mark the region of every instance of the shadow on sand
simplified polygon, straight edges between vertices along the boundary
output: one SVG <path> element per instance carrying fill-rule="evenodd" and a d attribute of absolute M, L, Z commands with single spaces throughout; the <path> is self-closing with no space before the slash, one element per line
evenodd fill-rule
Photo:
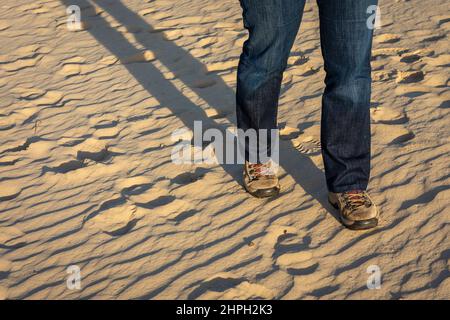
<path fill-rule="evenodd" d="M 214 109 L 231 123 L 235 123 L 234 114 L 234 92 L 222 79 L 217 73 L 209 72 L 207 76 L 208 80 L 216 83 L 207 89 L 193 85 L 195 78 L 200 73 L 205 76 L 206 67 L 188 52 L 165 38 L 147 22 L 119 1 L 107 3 L 100 1 L 92 1 L 123 26 L 138 26 L 147 31 L 152 30 L 156 32 L 139 32 L 134 34 L 135 40 L 142 47 L 155 53 L 158 60 L 170 71 L 175 71 L 177 77 L 210 106 Z M 183 122 L 184 126 L 193 131 L 194 120 L 203 122 L 203 126 L 224 129 L 224 125 L 209 117 L 201 107 L 190 100 L 169 81 L 165 79 L 161 71 L 151 63 L 132 63 L 123 65 L 128 71 L 152 97 L 158 100 L 161 105 L 166 107 Z M 323 173 L 311 160 L 308 156 L 303 155 L 293 148 L 289 142 L 280 140 L 280 165 L 304 190 L 324 207 L 334 218 L 338 219 L 336 214 L 327 201 L 325 181 Z M 100 16 L 89 18 L 93 25 L 87 30 L 95 39 L 112 54 L 120 59 L 142 52 L 142 49 L 138 48 L 125 38 L 121 32 L 114 28 Z M 223 168 L 236 182 L 241 183 L 241 166 L 223 164 Z M 86 0 L 60 0 L 65 6 L 78 5 L 82 8 L 90 7 L 90 3 Z M 189 70 L 197 71 L 197 75 L 190 72 L 176 72 L 185 66 L 189 66 Z"/>

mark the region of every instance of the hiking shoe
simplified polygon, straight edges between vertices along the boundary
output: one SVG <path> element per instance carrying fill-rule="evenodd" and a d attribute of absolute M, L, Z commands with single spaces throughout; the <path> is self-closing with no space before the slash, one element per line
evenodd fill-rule
<path fill-rule="evenodd" d="M 270 162 L 263 164 L 253 164 L 246 161 L 244 168 L 244 185 L 246 190 L 252 195 L 258 198 L 265 198 L 277 196 L 280 192 L 280 188 L 279 181 L 277 177 L 272 163 Z"/>
<path fill-rule="evenodd" d="M 354 190 L 341 193 L 334 193 L 330 192 L 328 198 L 331 205 L 339 210 L 342 223 L 348 228 L 354 230 L 363 230 L 373 228 L 378 225 L 379 213 L 375 205 L 369 196 L 366 191 L 358 190 Z"/>

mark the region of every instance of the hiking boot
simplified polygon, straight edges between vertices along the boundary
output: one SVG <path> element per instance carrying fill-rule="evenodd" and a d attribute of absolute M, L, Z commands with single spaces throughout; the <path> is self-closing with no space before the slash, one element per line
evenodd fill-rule
<path fill-rule="evenodd" d="M 265 198 L 277 196 L 280 192 L 280 188 L 279 181 L 275 173 L 274 167 L 271 162 L 264 164 L 252 164 L 246 161 L 244 168 L 244 185 L 246 190 L 252 195 L 258 198 Z"/>
<path fill-rule="evenodd" d="M 379 213 L 375 205 L 369 196 L 366 191 L 358 190 L 354 190 L 341 193 L 334 193 L 330 192 L 328 198 L 332 206 L 339 210 L 342 223 L 348 228 L 354 230 L 363 230 L 373 228 L 378 225 Z"/>

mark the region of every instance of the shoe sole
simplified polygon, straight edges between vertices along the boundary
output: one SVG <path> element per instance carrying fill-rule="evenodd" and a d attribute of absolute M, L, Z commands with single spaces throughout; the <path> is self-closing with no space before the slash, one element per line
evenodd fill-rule
<path fill-rule="evenodd" d="M 366 230 L 374 228 L 378 226 L 378 218 L 373 218 L 366 220 L 354 221 L 346 219 L 340 215 L 340 219 L 343 225 L 347 228 L 351 230 Z M 335 209 L 339 210 L 339 206 L 337 204 L 333 203 L 328 199 L 328 201 Z"/>
<path fill-rule="evenodd" d="M 255 191 L 251 191 L 245 187 L 245 189 L 248 193 L 257 198 L 272 198 L 278 196 L 280 192 L 280 187 L 276 188 L 264 189 L 260 189 Z"/>

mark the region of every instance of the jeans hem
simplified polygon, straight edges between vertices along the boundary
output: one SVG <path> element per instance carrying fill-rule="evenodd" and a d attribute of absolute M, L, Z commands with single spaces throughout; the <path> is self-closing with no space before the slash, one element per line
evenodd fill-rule
<path fill-rule="evenodd" d="M 332 188 L 328 187 L 329 192 L 337 193 L 341 193 L 354 190 L 361 190 L 366 191 L 367 189 L 367 184 L 355 184 L 353 185 L 345 186 L 334 188 Z"/>

